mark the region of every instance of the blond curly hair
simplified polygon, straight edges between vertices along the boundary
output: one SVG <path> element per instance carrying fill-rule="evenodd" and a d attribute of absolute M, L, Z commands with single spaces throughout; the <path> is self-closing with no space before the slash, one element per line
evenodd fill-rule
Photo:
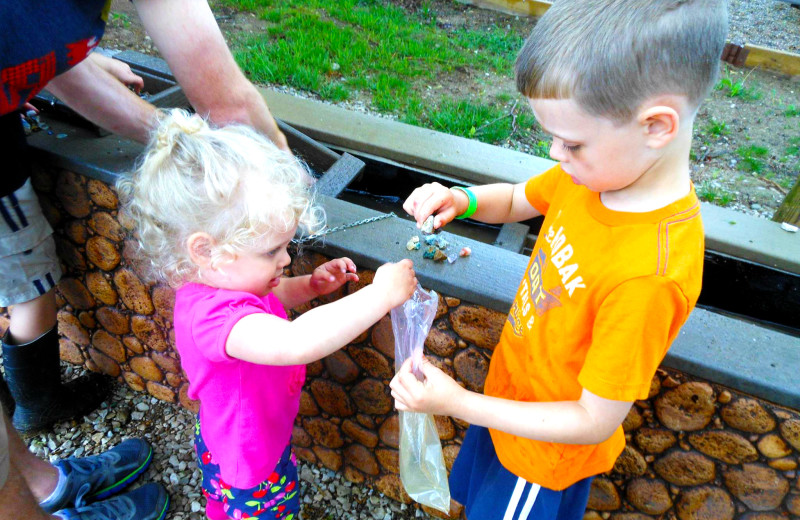
<path fill-rule="evenodd" d="M 284 233 L 296 226 L 309 233 L 317 231 L 324 223 L 324 213 L 314 202 L 305 165 L 294 156 L 277 148 L 272 142 L 251 128 L 241 125 L 231 125 L 215 129 L 199 116 L 178 109 L 163 112 L 138 167 L 129 179 L 122 179 L 117 185 L 125 212 L 135 221 L 140 251 L 148 261 L 152 276 L 175 286 L 198 280 L 197 266 L 190 259 L 186 240 L 195 232 L 205 232 L 215 241 L 211 256 L 214 266 L 232 260 L 238 252 L 252 250 L 273 234 Z"/>

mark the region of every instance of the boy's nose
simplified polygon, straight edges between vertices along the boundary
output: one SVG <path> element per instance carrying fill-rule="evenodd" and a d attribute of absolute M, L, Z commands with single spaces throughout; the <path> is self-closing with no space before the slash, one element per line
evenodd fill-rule
<path fill-rule="evenodd" d="M 559 162 L 565 162 L 566 156 L 563 146 L 563 143 L 557 143 L 557 138 L 553 138 L 549 150 L 549 154 L 552 159 Z"/>

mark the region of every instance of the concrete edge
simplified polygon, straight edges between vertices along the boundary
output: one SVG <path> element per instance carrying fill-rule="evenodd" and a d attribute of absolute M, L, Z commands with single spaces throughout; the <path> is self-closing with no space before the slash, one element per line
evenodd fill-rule
<path fill-rule="evenodd" d="M 461 178 L 476 184 L 499 182 L 519 183 L 553 166 L 555 162 L 508 149 L 401 123 L 388 119 L 360 113 L 320 102 L 262 89 L 264 95 L 274 114 L 319 141 L 344 148 L 365 152 L 422 168 Z M 792 234 L 781 229 L 779 224 L 731 210 L 703 203 L 702 212 L 706 229 L 706 244 L 708 249 L 790 272 L 800 274 L 800 233 Z"/>
<path fill-rule="evenodd" d="M 793 378 L 800 370 L 800 339 L 728 317 L 696 309 L 665 358 L 664 365 L 788 407 L 800 408 L 800 389 Z M 508 311 L 528 261 L 525 256 L 442 231 L 455 249 L 467 245 L 473 249 L 472 257 L 459 259 L 454 265 L 421 259 L 421 251 L 407 252 L 404 241 L 419 232 L 412 222 L 397 217 L 331 234 L 305 247 L 330 256 L 348 255 L 362 268 L 375 269 L 385 262 L 409 257 L 414 260 L 420 282 L 427 288 L 504 313 Z M 99 138 L 87 130 L 77 129 L 52 121 L 53 136 L 41 132 L 30 137 L 30 143 L 44 162 L 113 184 L 122 175 L 132 170 L 143 146 L 114 136 Z M 377 211 L 322 196 L 321 202 L 327 213 L 331 227 L 378 215 Z M 748 355 L 753 345 L 758 345 L 758 355 Z M 67 133 L 67 138 L 57 139 L 58 133 Z M 381 131 L 392 132 L 392 126 Z M 471 150 L 484 150 L 484 145 Z M 735 213 L 737 221 L 742 215 Z"/>
<path fill-rule="evenodd" d="M 797 375 L 800 371 L 800 339 L 772 330 L 698 308 L 692 313 L 668 352 L 663 364 L 700 377 L 791 408 L 800 409 L 800 387 L 797 383 Z"/>

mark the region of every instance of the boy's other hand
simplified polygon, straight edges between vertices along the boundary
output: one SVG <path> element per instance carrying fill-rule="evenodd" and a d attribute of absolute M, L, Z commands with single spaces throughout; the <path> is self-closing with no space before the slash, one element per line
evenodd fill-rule
<path fill-rule="evenodd" d="M 451 221 L 466 210 L 469 202 L 467 196 L 460 192 L 460 197 L 455 191 L 435 182 L 426 184 L 414 190 L 403 204 L 404 211 L 415 217 L 418 229 L 430 215 L 435 214 L 434 223 L 434 229 L 438 229 Z"/>
<path fill-rule="evenodd" d="M 347 257 L 343 257 L 326 262 L 313 271 L 309 282 L 312 290 L 318 295 L 323 295 L 331 293 L 349 281 L 358 281 L 357 269 L 353 261 Z"/>
<path fill-rule="evenodd" d="M 396 263 L 388 263 L 381 266 L 377 270 L 373 280 L 373 285 L 379 288 L 381 293 L 387 297 L 391 309 L 402 304 L 412 296 L 418 284 L 413 267 L 413 262 L 408 258 Z"/>
<path fill-rule="evenodd" d="M 395 400 L 396 410 L 428 413 L 438 415 L 454 415 L 454 408 L 461 400 L 460 394 L 467 391 L 441 370 L 433 365 L 428 359 L 423 357 L 420 369 L 424 376 L 424 381 L 419 381 L 412 371 L 412 359 L 407 359 L 390 383 L 391 394 Z"/>

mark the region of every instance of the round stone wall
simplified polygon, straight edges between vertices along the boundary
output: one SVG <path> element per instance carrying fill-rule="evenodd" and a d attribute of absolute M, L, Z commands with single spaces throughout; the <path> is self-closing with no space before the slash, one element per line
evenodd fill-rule
<path fill-rule="evenodd" d="M 652 382 L 649 399 L 636 402 L 623 424 L 628 444 L 612 471 L 594 479 L 585 520 L 642 520 L 650 518 L 689 520 L 774 520 L 800 517 L 800 481 L 797 470 L 800 447 L 800 414 L 675 371 L 659 370 Z M 118 199 L 112 186 L 68 172 L 37 171 L 33 181 L 53 228 L 65 272 L 57 293 L 60 309 L 58 316 L 62 359 L 117 377 L 135 390 L 196 410 L 198 405 L 187 398 L 188 385 L 172 343 L 172 309 L 175 293 L 168 287 L 148 282 L 137 264 L 135 244 L 130 237 L 131 224 L 118 214 Z M 388 386 L 394 371 L 394 342 L 388 315 L 342 350 L 310 365 L 293 437 L 298 457 L 343 473 L 350 480 L 368 485 L 399 501 L 411 503 L 398 477 L 398 421 Z M 425 350 L 434 363 L 468 389 L 481 392 L 492 352 L 506 318 L 504 314 L 443 295 Z M 468 424 L 445 417 L 435 418 L 448 470 L 454 461 Z M 373 271 L 361 271 L 360 281 L 296 310 L 295 315 L 358 290 L 372 280 Z M 290 274 L 302 275 L 328 259 L 308 250 L 296 256 Z"/>

